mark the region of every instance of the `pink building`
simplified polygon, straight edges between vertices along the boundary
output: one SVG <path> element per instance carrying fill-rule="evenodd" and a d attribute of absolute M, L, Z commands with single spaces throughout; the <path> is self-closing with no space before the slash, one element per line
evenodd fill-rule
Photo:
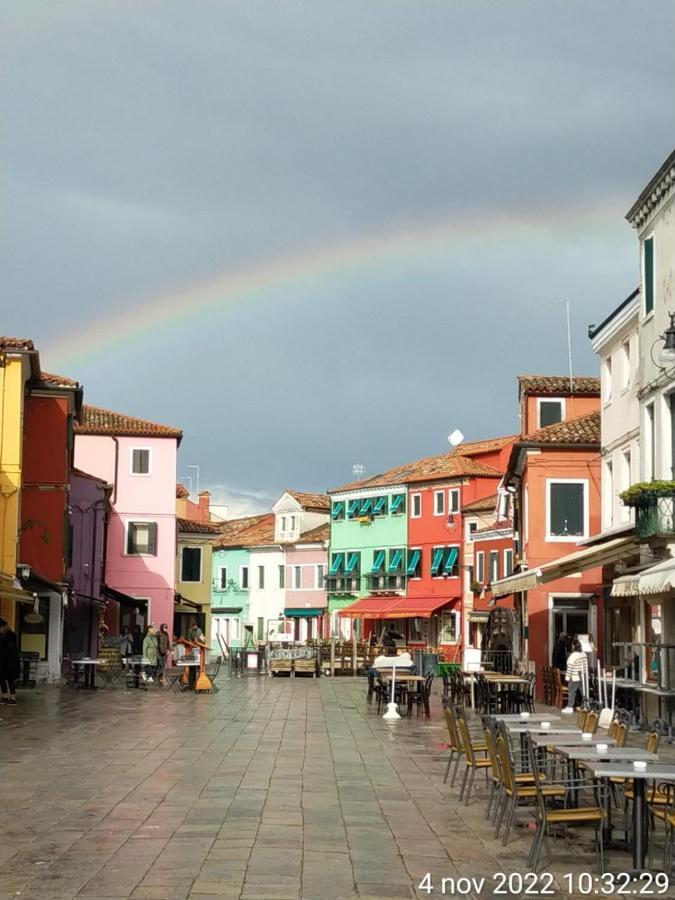
<path fill-rule="evenodd" d="M 116 634 L 123 625 L 173 624 L 176 539 L 176 489 L 177 451 L 182 435 L 182 430 L 86 405 L 82 409 L 81 423 L 75 425 L 75 466 L 113 486 L 110 502 L 112 508 L 108 527 L 103 594 L 109 600 L 105 620 L 112 634 Z"/>
<path fill-rule="evenodd" d="M 325 586 L 325 579 L 327 559 L 327 544 L 330 532 L 329 524 L 325 523 L 301 535 L 292 547 L 286 549 L 286 586 L 284 616 L 294 620 L 294 640 L 299 641 L 331 636 L 327 614 L 327 596 Z"/>

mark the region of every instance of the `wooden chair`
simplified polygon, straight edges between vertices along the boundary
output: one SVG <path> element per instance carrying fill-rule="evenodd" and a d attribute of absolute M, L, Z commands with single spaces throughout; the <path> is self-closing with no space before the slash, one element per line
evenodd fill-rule
<path fill-rule="evenodd" d="M 552 669 L 553 675 L 553 688 L 552 705 L 561 708 L 566 705 L 569 691 L 567 685 L 563 685 L 560 670 L 556 668 Z"/>

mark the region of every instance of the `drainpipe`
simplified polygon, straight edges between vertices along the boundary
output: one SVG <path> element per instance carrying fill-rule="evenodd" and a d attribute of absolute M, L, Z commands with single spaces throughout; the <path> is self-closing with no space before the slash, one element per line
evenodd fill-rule
<path fill-rule="evenodd" d="M 117 436 L 113 436 L 112 439 L 115 445 L 114 470 L 114 478 L 113 491 L 111 499 L 111 503 L 114 505 L 116 501 L 117 494 L 118 478 L 119 450 L 119 440 Z"/>

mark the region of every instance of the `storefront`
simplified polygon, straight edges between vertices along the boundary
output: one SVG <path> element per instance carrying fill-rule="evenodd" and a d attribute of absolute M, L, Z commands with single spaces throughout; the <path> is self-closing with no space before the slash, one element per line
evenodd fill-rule
<path fill-rule="evenodd" d="M 459 660 L 461 641 L 461 606 L 460 601 L 436 598 L 428 599 L 390 596 L 386 597 L 365 597 L 340 611 L 340 617 L 361 621 L 362 640 L 381 644 L 384 632 L 392 632 L 398 634 L 409 649 L 429 649 L 442 654 L 446 659 Z"/>

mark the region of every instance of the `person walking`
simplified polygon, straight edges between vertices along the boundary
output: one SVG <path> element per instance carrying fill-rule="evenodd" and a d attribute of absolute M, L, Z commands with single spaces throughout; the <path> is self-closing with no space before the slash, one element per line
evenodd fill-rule
<path fill-rule="evenodd" d="M 15 685 L 20 673 L 20 659 L 15 631 L 10 629 L 8 623 L 4 618 L 0 618 L 0 687 L 2 704 L 16 705 Z"/>
<path fill-rule="evenodd" d="M 172 649 L 171 638 L 168 630 L 168 626 L 165 622 L 160 625 L 160 630 L 157 636 L 158 650 L 158 661 L 157 672 L 158 680 L 162 680 L 163 676 L 163 672 L 167 665 L 168 654 Z"/>
<path fill-rule="evenodd" d="M 587 683 L 588 673 L 588 662 L 586 654 L 582 652 L 582 648 L 579 640 L 574 640 L 572 648 L 572 652 L 567 660 L 566 674 L 568 685 L 568 709 L 574 709 L 577 694 L 580 693 L 580 700 L 583 701 L 583 683 Z"/>
<path fill-rule="evenodd" d="M 142 680 L 150 683 L 154 683 L 154 678 L 157 668 L 159 656 L 158 649 L 158 641 L 155 626 L 151 623 L 148 627 L 142 646 L 142 652 L 145 667 L 142 673 Z"/>

